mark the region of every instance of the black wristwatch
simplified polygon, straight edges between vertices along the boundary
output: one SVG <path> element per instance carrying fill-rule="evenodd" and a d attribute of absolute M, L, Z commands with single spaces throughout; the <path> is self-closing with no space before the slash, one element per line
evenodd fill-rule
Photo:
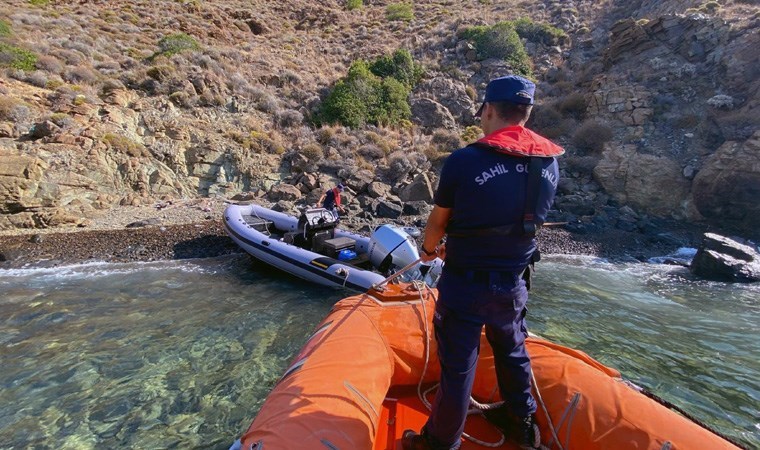
<path fill-rule="evenodd" d="M 435 250 L 431 252 L 427 251 L 424 246 L 423 244 L 421 247 L 422 252 L 426 255 L 429 256 L 435 255 L 436 253 L 436 251 Z"/>

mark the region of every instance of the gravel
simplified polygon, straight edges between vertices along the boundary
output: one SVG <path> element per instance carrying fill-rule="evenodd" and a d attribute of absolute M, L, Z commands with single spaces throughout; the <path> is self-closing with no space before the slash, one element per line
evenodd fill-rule
<path fill-rule="evenodd" d="M 106 212 L 83 228 L 31 230 L 3 230 L 0 234 L 0 268 L 44 267 L 95 261 L 118 262 L 145 261 L 213 257 L 242 251 L 225 233 L 222 220 L 225 203 L 219 200 L 205 200 L 178 204 L 160 204 L 153 207 L 120 207 Z M 619 261 L 644 261 L 650 257 L 668 255 L 680 247 L 696 246 L 701 235 L 698 230 L 672 229 L 649 235 L 615 229 L 606 229 L 590 234 L 574 233 L 562 228 L 544 228 L 539 233 L 539 244 L 543 254 L 591 255 Z"/>

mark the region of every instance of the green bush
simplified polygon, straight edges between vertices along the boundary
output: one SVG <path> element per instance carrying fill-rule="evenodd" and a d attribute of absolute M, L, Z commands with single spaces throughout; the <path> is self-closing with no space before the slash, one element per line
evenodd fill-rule
<path fill-rule="evenodd" d="M 390 21 L 396 21 L 400 20 L 405 21 L 409 21 L 414 20 L 415 17 L 412 5 L 408 3 L 396 3 L 394 4 L 389 4 L 386 8 L 386 19 Z"/>
<path fill-rule="evenodd" d="M 29 2 L 28 3 L 34 6 L 45 6 L 49 4 L 49 0 L 29 0 Z"/>
<path fill-rule="evenodd" d="M 187 50 L 193 51 L 196 50 L 200 50 L 200 46 L 196 39 L 184 33 L 176 33 L 163 37 L 158 43 L 159 50 L 158 54 L 166 56 L 170 56 Z"/>
<path fill-rule="evenodd" d="M 6 37 L 11 35 L 12 34 L 12 30 L 11 26 L 7 21 L 0 19 L 0 37 Z"/>
<path fill-rule="evenodd" d="M 338 82 L 322 104 L 316 116 L 317 123 L 338 123 L 355 129 L 366 124 L 385 125 L 398 124 L 411 117 L 411 110 L 408 99 L 411 90 L 421 77 L 422 71 L 406 50 L 399 50 L 390 55 L 385 55 L 372 62 L 360 60 L 354 62 L 349 69 L 347 76 Z"/>
<path fill-rule="evenodd" d="M 37 55 L 30 51 L 8 44 L 0 42 L 0 67 L 7 67 L 27 71 L 32 71 L 35 69 L 37 60 Z"/>
<path fill-rule="evenodd" d="M 540 43 L 546 45 L 560 45 L 566 42 L 568 36 L 564 31 L 560 29 L 545 23 L 536 23 L 528 18 L 521 18 L 512 22 L 517 34 L 521 37 L 533 42 Z"/>
<path fill-rule="evenodd" d="M 361 8 L 363 5 L 363 0 L 347 0 L 346 2 L 346 6 L 347 10 L 352 10 Z"/>
<path fill-rule="evenodd" d="M 374 74 L 382 78 L 392 77 L 406 86 L 410 88 L 416 85 L 423 75 L 423 70 L 421 66 L 415 63 L 409 51 L 405 49 L 398 49 L 391 55 L 385 55 L 380 57 L 369 66 L 370 71 Z"/>
<path fill-rule="evenodd" d="M 480 59 L 495 58 L 505 59 L 515 73 L 527 77 L 532 77 L 532 63 L 512 23 L 508 22 L 500 22 L 490 26 L 476 26 L 465 29 L 462 33 L 462 38 L 469 40 L 473 43 Z"/>

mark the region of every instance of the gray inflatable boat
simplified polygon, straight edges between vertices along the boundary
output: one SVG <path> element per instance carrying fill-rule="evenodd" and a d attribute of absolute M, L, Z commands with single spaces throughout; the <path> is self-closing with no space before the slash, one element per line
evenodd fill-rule
<path fill-rule="evenodd" d="M 411 265 L 420 259 L 416 243 L 404 228 L 390 224 L 377 227 L 369 237 L 338 228 L 332 213 L 324 208 L 305 209 L 300 216 L 296 217 L 256 205 L 231 205 L 226 208 L 224 215 L 225 228 L 230 237 L 249 254 L 266 263 L 304 279 L 326 286 L 347 288 L 363 292 L 405 267 L 412 266 L 398 278 L 403 281 L 421 280 L 434 287 L 441 272 L 443 262 L 437 259 L 431 263 Z"/>

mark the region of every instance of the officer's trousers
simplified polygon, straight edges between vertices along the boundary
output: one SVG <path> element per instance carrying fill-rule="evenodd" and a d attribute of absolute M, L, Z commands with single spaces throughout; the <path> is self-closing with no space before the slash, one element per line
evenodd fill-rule
<path fill-rule="evenodd" d="M 433 411 L 423 431 L 436 449 L 454 450 L 459 447 L 470 399 L 480 347 L 481 328 L 486 327 L 486 336 L 494 351 L 496 371 L 501 396 L 515 416 L 522 418 L 536 412 L 536 404 L 531 392 L 530 362 L 524 344 L 527 333 L 525 318 L 528 293 L 520 273 L 508 272 L 462 271 L 445 268 L 438 285 L 439 295 L 434 318 L 434 327 L 441 367 L 441 383 L 433 404 Z"/>

